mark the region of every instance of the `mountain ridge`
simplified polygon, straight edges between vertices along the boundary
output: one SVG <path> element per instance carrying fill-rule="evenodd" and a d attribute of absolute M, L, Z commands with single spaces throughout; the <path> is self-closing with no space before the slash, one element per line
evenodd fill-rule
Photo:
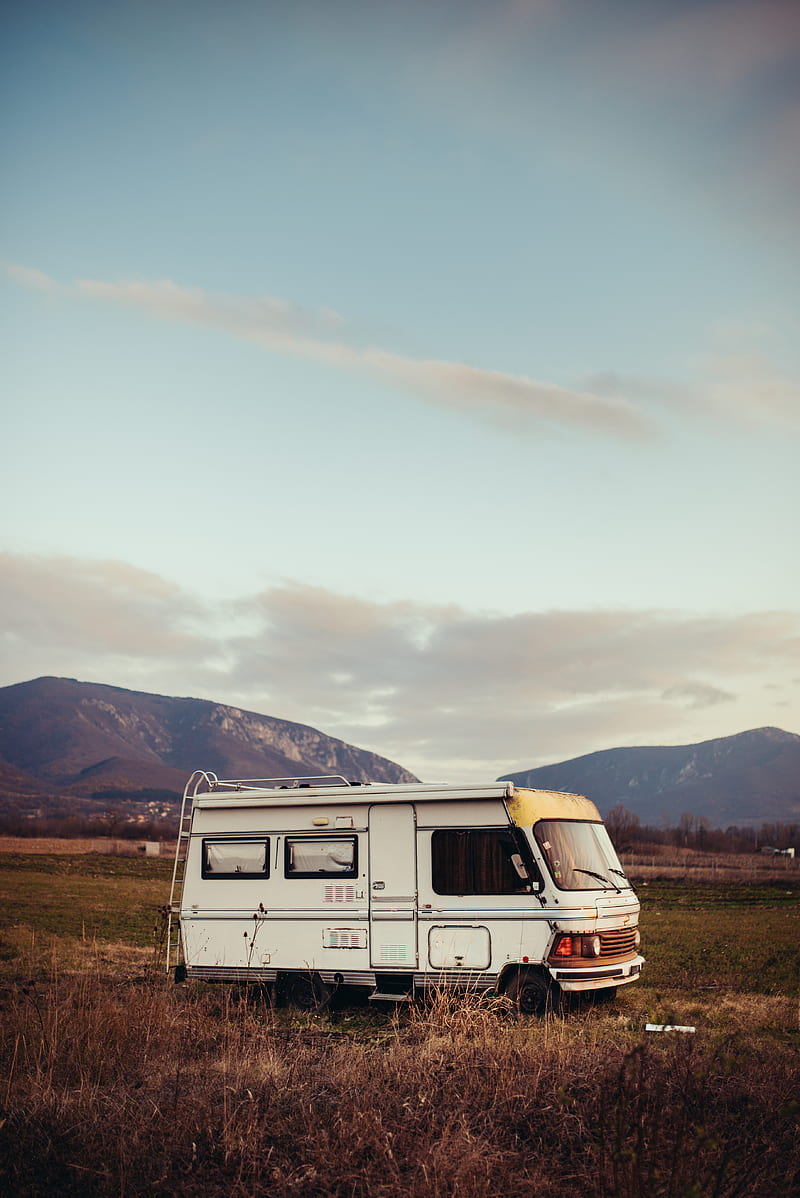
<path fill-rule="evenodd" d="M 415 776 L 394 762 L 305 725 L 203 699 L 167 696 L 106 685 L 47 676 L 0 689 L 0 792 L 7 774 L 10 790 L 20 798 L 34 790 L 41 795 L 105 796 L 112 791 L 135 792 L 155 789 L 180 793 L 190 772 L 201 767 L 222 777 L 297 777 L 339 774 L 349 779 L 391 782 L 416 781 Z"/>
<path fill-rule="evenodd" d="M 647 824 L 676 823 L 684 813 L 706 818 L 714 827 L 743 826 L 766 822 L 800 822 L 800 735 L 769 726 L 686 745 L 626 747 L 601 750 L 554 764 L 506 773 L 501 778 L 517 784 L 587 793 L 604 814 L 620 803 Z"/>
<path fill-rule="evenodd" d="M 222 777 L 283 778 L 337 774 L 353 781 L 397 782 L 417 781 L 403 766 L 305 725 L 203 699 L 169 696 L 48 676 L 0 688 L 0 812 L 89 813 L 122 803 L 129 814 L 152 809 L 155 798 L 173 804 L 193 769 L 204 768 Z M 800 736 L 772 726 L 685 745 L 649 746 L 603 749 L 561 762 L 503 774 L 500 778 L 524 785 L 582 793 L 592 797 L 604 815 L 619 803 L 650 825 L 674 824 L 685 814 L 706 818 L 714 827 L 800 822 Z"/>

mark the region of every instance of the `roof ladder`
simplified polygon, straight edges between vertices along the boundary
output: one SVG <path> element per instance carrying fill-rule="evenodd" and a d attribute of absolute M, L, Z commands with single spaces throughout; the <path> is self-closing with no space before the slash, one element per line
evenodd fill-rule
<path fill-rule="evenodd" d="M 179 921 L 185 862 L 188 851 L 192 818 L 193 802 L 203 782 L 212 791 L 217 783 L 216 775 L 198 769 L 191 775 L 184 789 L 181 806 L 174 864 L 172 874 L 169 905 L 167 911 L 166 952 L 166 973 L 180 965 L 181 945 L 179 931 Z"/>

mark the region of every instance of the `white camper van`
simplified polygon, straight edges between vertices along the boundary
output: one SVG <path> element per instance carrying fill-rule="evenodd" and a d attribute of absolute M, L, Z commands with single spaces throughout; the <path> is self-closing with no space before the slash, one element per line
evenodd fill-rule
<path fill-rule="evenodd" d="M 198 770 L 186 785 L 169 912 L 179 919 L 179 937 L 169 936 L 168 963 L 178 977 L 271 983 L 277 995 L 307 1009 L 322 1009 L 340 988 L 365 987 L 373 1000 L 402 1001 L 429 987 L 466 987 L 508 994 L 526 1015 L 544 1011 L 564 993 L 610 991 L 637 978 L 645 961 L 639 953 L 638 904 L 595 805 L 582 796 L 521 788 L 507 781 L 484 785 L 350 784 L 339 777 L 224 781 Z"/>

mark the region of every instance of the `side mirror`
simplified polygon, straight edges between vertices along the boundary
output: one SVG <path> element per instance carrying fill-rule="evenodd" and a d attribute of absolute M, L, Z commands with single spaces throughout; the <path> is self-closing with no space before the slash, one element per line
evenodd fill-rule
<path fill-rule="evenodd" d="M 520 878 L 524 880 L 529 880 L 529 874 L 520 854 L 518 853 L 511 853 L 510 858 L 511 862 Z"/>

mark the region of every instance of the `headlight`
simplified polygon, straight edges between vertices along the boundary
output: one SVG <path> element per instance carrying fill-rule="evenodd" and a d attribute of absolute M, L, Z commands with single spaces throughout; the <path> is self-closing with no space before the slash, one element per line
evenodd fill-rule
<path fill-rule="evenodd" d="M 601 950 L 600 935 L 594 934 L 592 935 L 584 935 L 581 937 L 582 947 L 581 955 L 585 957 L 599 957 Z"/>
<path fill-rule="evenodd" d="M 565 934 L 560 936 L 552 952 L 551 957 L 585 957 L 593 958 L 601 955 L 601 943 L 599 934 Z"/>

